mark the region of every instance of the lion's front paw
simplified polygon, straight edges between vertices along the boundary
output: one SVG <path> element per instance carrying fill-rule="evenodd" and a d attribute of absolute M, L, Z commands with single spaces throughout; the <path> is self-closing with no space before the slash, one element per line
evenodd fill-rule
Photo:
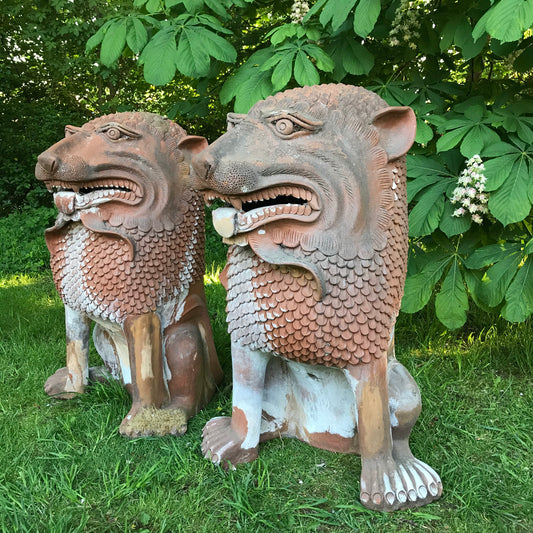
<path fill-rule="evenodd" d="M 64 367 L 59 369 L 51 376 L 46 380 L 44 387 L 46 394 L 55 398 L 64 399 L 71 399 L 77 395 L 85 392 L 85 387 L 80 380 L 78 386 L 74 383 L 71 375 L 67 367 Z"/>
<path fill-rule="evenodd" d="M 227 468 L 230 464 L 233 465 L 252 461 L 256 459 L 258 454 L 258 447 L 250 448 L 243 448 L 242 445 L 244 438 L 238 435 L 232 427 L 230 417 L 219 417 L 211 419 L 204 427 L 203 434 L 202 451 L 205 457 L 209 459 L 216 464 L 220 464 Z"/>
<path fill-rule="evenodd" d="M 166 435 L 179 436 L 185 433 L 187 429 L 187 419 L 183 410 L 179 409 L 159 409 L 152 407 L 139 408 L 134 406 L 122 422 L 119 429 L 120 433 L 124 436 L 132 438 L 147 436 L 164 436 Z"/>
<path fill-rule="evenodd" d="M 363 461 L 360 498 L 363 505 L 371 509 L 388 512 L 400 509 L 422 506 L 440 497 L 442 490 L 442 485 L 439 477 L 432 468 L 413 457 L 407 460 L 397 461 L 392 458 L 384 459 L 367 459 Z"/>
<path fill-rule="evenodd" d="M 416 507 L 424 505 L 439 498 L 442 493 L 442 483 L 438 474 L 428 465 L 412 456 L 409 458 L 405 458 L 401 461 L 397 461 L 399 472 L 404 484 L 407 488 L 407 494 L 408 498 L 407 503 L 402 507 Z"/>

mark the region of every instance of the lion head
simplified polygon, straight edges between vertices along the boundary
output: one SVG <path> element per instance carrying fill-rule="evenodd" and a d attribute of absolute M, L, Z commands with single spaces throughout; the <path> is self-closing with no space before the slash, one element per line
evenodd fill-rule
<path fill-rule="evenodd" d="M 257 103 L 247 115 L 229 114 L 228 119 L 228 132 L 201 154 L 194 163 L 200 186 L 208 203 L 219 197 L 229 205 L 214 212 L 215 228 L 230 242 L 248 243 L 258 256 L 273 264 L 293 264 L 311 271 L 324 288 L 323 275 L 314 263 L 304 260 L 298 250 L 309 253 L 319 250 L 327 256 L 338 256 L 347 261 L 357 258 L 366 261 L 385 248 L 395 200 L 393 170 L 405 169 L 404 155 L 414 141 L 416 122 L 413 110 L 403 107 L 390 107 L 378 96 L 362 88 L 342 85 L 324 85 L 289 90 Z"/>
<path fill-rule="evenodd" d="M 170 231 L 179 224 L 183 215 L 183 200 L 191 186 L 187 182 L 191 154 L 204 148 L 207 144 L 204 138 L 187 135 L 184 129 L 166 118 L 150 113 L 123 112 L 97 118 L 80 127 L 66 126 L 65 138 L 40 155 L 36 167 L 36 177 L 43 182 L 52 194 L 59 213 L 55 226 L 47 231 L 49 236 L 70 222 L 80 222 L 89 229 L 96 232 L 113 234 L 128 239 L 128 232 L 133 229 L 142 232 L 165 230 Z"/>

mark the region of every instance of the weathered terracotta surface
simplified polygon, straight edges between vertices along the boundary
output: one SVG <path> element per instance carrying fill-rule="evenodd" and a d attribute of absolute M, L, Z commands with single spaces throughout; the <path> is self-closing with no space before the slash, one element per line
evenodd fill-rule
<path fill-rule="evenodd" d="M 414 140 L 416 125 L 415 115 L 410 108 L 390 108 L 376 95 L 363 89 L 338 84 L 290 90 L 257 103 L 247 115 L 228 115 L 229 131 L 193 159 L 199 186 L 208 202 L 220 197 L 229 205 L 213 211 L 214 226 L 230 245 L 227 268 L 221 277 L 227 288 L 227 313 L 232 342 L 233 382 L 233 417 L 212 419 L 204 428 L 203 453 L 217 463 L 252 461 L 257 455 L 259 441 L 283 435 L 296 437 L 317 447 L 362 455 L 361 500 L 367 507 L 386 511 L 422 505 L 439 497 L 443 488 L 437 473 L 410 453 L 408 438 L 421 409 L 420 395 L 414 380 L 394 356 L 393 333 L 403 291 L 407 253 L 407 216 L 405 154 Z"/>
<path fill-rule="evenodd" d="M 132 395 L 132 408 L 120 426 L 121 433 L 126 436 L 180 434 L 186 430 L 186 421 L 209 400 L 221 376 L 206 308 L 203 284 L 204 262 L 203 200 L 190 184 L 190 161 L 192 154 L 208 145 L 203 137 L 189 136 L 175 123 L 151 113 L 119 113 L 98 118 L 79 128 L 66 126 L 66 137 L 38 157 L 35 176 L 46 183 L 59 211 L 55 226 L 46 231 L 46 240 L 51 256 L 51 266 L 55 283 L 65 305 L 67 344 L 67 364 L 47 380 L 44 388 L 48 394 L 63 398 L 84 392 L 89 376 L 88 353 L 90 321 L 96 322 L 93 337 L 95 345 L 113 377 L 122 380 Z"/>

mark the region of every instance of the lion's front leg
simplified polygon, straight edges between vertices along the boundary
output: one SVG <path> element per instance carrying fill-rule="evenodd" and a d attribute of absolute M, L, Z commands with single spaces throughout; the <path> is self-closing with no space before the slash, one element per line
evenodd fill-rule
<path fill-rule="evenodd" d="M 266 369 L 270 356 L 263 352 L 246 348 L 237 343 L 232 343 L 233 388 L 232 417 L 215 417 L 207 423 L 203 431 L 203 437 L 202 450 L 205 456 L 215 463 L 225 466 L 252 461 L 257 457 L 260 434 L 262 407 L 262 401 Z"/>
<path fill-rule="evenodd" d="M 66 354 L 66 367 L 61 368 L 48 378 L 44 386 L 45 391 L 48 395 L 63 399 L 69 399 L 78 394 L 83 393 L 88 382 L 89 373 L 88 360 L 90 332 L 90 320 L 86 315 L 65 305 L 65 320 L 67 345 Z"/>
<path fill-rule="evenodd" d="M 169 418 L 169 412 L 163 412 L 160 408 L 169 398 L 163 372 L 163 354 L 161 324 L 158 316 L 154 313 L 147 313 L 143 315 L 127 317 L 123 325 L 123 329 L 128 346 L 131 375 L 131 385 L 132 407 L 120 426 L 120 433 L 125 436 L 134 437 L 146 435 L 180 434 L 184 432 L 184 426 L 186 418 L 182 410 L 176 410 L 174 423 Z"/>
<path fill-rule="evenodd" d="M 381 358 L 375 359 L 368 364 L 360 364 L 349 367 L 347 373 L 354 386 L 356 403 L 358 433 L 362 466 L 360 496 L 361 502 L 368 508 L 381 511 L 392 511 L 403 508 L 421 506 L 439 498 L 442 488 L 439 478 L 431 468 L 415 458 L 411 454 L 401 450 L 401 442 L 393 442 L 389 409 L 390 405 L 388 388 L 387 359 L 384 354 Z"/>

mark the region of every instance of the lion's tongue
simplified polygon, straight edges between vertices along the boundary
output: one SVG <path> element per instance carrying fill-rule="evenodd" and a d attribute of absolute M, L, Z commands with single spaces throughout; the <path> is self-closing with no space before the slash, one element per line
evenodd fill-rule
<path fill-rule="evenodd" d="M 62 191 L 54 194 L 54 200 L 55 204 L 59 211 L 65 214 L 70 215 L 75 211 L 76 207 L 76 193 L 68 191 Z"/>

